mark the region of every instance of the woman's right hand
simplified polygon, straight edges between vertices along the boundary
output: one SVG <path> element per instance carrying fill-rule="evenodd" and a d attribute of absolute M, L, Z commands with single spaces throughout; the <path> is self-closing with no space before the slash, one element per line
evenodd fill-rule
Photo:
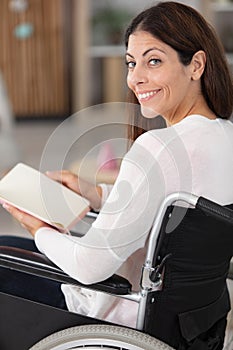
<path fill-rule="evenodd" d="M 97 186 L 89 182 L 82 179 L 75 174 L 68 170 L 63 170 L 59 171 L 47 171 L 46 174 L 47 176 L 56 181 L 61 183 L 65 186 L 84 197 L 89 200 L 91 207 L 97 210 L 101 207 L 101 202 L 102 190 L 100 186 Z"/>

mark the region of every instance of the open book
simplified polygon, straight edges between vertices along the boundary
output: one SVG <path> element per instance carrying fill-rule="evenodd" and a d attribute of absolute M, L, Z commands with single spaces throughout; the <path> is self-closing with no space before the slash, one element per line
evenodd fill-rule
<path fill-rule="evenodd" d="M 8 172 L 0 181 L 0 201 L 8 203 L 19 209 L 28 213 L 55 227 L 62 232 L 66 232 L 80 219 L 89 211 L 89 202 L 85 199 L 63 185 L 51 179 L 37 170 L 29 166 L 19 162 L 15 167 Z"/>

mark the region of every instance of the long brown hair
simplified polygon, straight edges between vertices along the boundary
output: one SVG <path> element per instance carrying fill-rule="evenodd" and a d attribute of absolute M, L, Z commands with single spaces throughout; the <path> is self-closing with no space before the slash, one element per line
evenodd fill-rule
<path fill-rule="evenodd" d="M 219 118 L 228 119 L 231 117 L 233 106 L 233 83 L 232 78 L 223 47 L 214 30 L 207 22 L 200 13 L 190 6 L 170 1 L 172 2 L 161 2 L 154 6 L 142 12 L 133 19 L 126 31 L 125 36 L 125 46 L 128 47 L 129 36 L 137 30 L 141 30 L 146 31 L 173 48 L 177 53 L 182 64 L 186 65 L 190 64 L 193 56 L 197 51 L 202 50 L 206 53 L 206 64 L 204 72 L 201 78 L 202 93 L 209 107 Z M 135 126 L 129 126 L 129 138 L 133 140 L 146 130 L 142 130 L 142 125 L 138 124 L 140 119 L 139 112 L 133 115 L 134 120 L 130 122 Z M 129 94 L 130 98 L 129 102 L 138 103 L 135 96 L 134 98 L 130 92 Z M 153 127 L 150 123 L 154 123 L 153 119 L 147 122 L 147 130 Z"/>

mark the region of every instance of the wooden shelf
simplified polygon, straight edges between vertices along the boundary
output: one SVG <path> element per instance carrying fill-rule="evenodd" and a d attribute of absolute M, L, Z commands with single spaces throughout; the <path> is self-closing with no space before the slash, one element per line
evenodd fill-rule
<path fill-rule="evenodd" d="M 89 49 L 88 53 L 92 58 L 111 57 L 123 57 L 125 53 L 125 49 L 124 46 L 118 45 L 107 45 L 105 46 L 91 46 Z"/>

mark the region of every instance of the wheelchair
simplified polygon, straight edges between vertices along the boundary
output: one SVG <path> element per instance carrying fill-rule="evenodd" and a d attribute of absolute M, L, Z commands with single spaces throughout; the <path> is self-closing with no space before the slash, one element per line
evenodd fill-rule
<path fill-rule="evenodd" d="M 230 304 L 226 281 L 229 276 L 229 267 L 233 252 L 233 205 L 222 206 L 205 198 L 183 192 L 171 194 L 165 198 L 156 216 L 149 236 L 147 252 L 141 275 L 140 290 L 136 292 L 132 290 L 130 282 L 117 274 L 104 281 L 93 285 L 83 285 L 66 274 L 50 261 L 45 255 L 10 247 L 0 246 L 0 266 L 64 283 L 76 285 L 130 300 L 138 303 L 138 312 L 136 329 L 126 327 L 63 310 L 8 294 L 0 293 L 0 350 L 50 350 L 87 349 L 156 350 L 170 350 L 174 349 L 185 350 L 218 350 L 223 349 L 224 337 L 227 315 L 230 309 Z"/>

